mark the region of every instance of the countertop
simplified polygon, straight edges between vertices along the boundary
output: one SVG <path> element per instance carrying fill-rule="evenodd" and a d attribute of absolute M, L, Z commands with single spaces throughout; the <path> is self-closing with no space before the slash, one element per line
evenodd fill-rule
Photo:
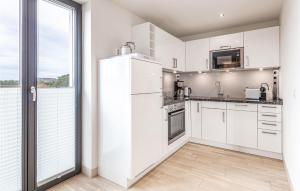
<path fill-rule="evenodd" d="M 265 104 L 282 105 L 283 105 L 283 101 L 282 99 L 270 100 L 265 101 L 261 100 L 251 100 L 243 98 L 239 98 L 213 97 L 212 97 L 193 96 L 186 98 L 182 99 L 166 98 L 164 98 L 164 106 L 170 105 L 190 100 L 197 101 L 206 101 L 225 102 L 229 102 L 246 103 Z"/>

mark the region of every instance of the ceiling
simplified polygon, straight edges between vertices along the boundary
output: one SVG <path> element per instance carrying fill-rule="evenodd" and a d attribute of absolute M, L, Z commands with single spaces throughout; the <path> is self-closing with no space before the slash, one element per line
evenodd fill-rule
<path fill-rule="evenodd" d="M 112 0 L 121 6 L 129 10 L 135 14 L 175 35 L 179 37 L 214 31 L 223 29 L 273 20 L 279 18 L 282 0 Z M 221 18 L 219 17 L 220 13 L 224 13 L 225 17 Z"/>

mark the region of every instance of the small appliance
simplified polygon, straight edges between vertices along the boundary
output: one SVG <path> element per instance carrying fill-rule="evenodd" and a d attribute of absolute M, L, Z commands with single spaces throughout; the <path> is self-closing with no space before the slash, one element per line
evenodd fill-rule
<path fill-rule="evenodd" d="M 192 92 L 192 89 L 189 87 L 184 87 L 184 97 L 190 97 Z"/>
<path fill-rule="evenodd" d="M 124 55 L 131 54 L 135 48 L 135 43 L 133 42 L 126 42 L 124 45 L 119 48 L 117 54 L 120 55 Z"/>
<path fill-rule="evenodd" d="M 260 98 L 258 99 L 265 101 L 267 100 L 267 88 L 269 90 L 269 85 L 266 83 L 262 83 L 260 89 Z M 264 88 L 264 85 L 268 87 L 266 88 L 265 86 Z"/>
<path fill-rule="evenodd" d="M 245 91 L 245 98 L 251 100 L 259 100 L 261 95 L 261 92 L 259 88 L 246 88 Z"/>
<path fill-rule="evenodd" d="M 210 51 L 210 69 L 213 70 L 218 70 L 237 69 L 243 69 L 244 67 L 244 48 L 237 48 L 233 49 L 226 49 Z"/>
<path fill-rule="evenodd" d="M 184 98 L 184 81 L 183 81 L 178 80 L 174 82 L 174 98 L 176 99 L 180 99 Z"/>

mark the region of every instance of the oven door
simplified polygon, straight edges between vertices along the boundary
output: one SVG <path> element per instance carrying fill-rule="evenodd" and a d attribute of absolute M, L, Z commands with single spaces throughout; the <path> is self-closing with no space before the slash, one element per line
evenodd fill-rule
<path fill-rule="evenodd" d="M 181 109 L 169 113 L 168 116 L 168 144 L 170 144 L 172 143 L 181 137 L 185 134 L 185 109 Z"/>
<path fill-rule="evenodd" d="M 213 70 L 217 70 L 236 69 L 240 69 L 244 67 L 244 50 L 243 48 L 240 48 L 236 49 L 229 49 L 225 50 L 211 51 L 210 54 L 210 61 L 211 69 Z"/>

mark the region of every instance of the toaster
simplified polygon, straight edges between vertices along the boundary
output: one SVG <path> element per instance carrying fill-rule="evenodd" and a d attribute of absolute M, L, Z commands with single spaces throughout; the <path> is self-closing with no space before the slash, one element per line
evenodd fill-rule
<path fill-rule="evenodd" d="M 261 93 L 259 88 L 246 88 L 245 91 L 245 98 L 248 99 L 255 100 L 259 100 L 260 98 L 260 93 Z"/>

